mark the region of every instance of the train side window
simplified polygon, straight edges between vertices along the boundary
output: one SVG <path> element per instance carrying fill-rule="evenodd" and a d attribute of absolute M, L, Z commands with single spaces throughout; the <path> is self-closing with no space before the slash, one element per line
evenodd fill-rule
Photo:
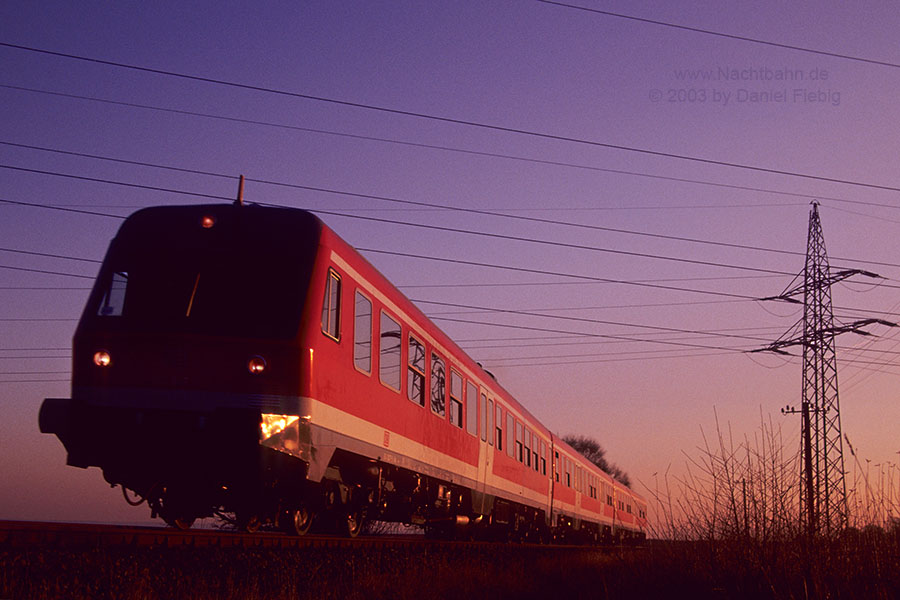
<path fill-rule="evenodd" d="M 98 313 L 99 316 L 122 316 L 124 308 L 125 297 L 128 279 L 128 272 L 114 272 L 108 288 L 104 294 Z"/>
<path fill-rule="evenodd" d="M 467 432 L 474 436 L 478 437 L 478 426 L 477 415 L 478 405 L 478 388 L 471 382 L 467 382 L 466 393 L 466 411 Z M 484 410 L 482 410 L 482 419 L 485 420 Z"/>
<path fill-rule="evenodd" d="M 516 442 L 515 447 L 516 459 L 520 462 L 524 462 L 523 453 L 523 425 L 517 421 L 516 424 Z"/>
<path fill-rule="evenodd" d="M 372 302 L 357 290 L 355 294 L 354 346 L 354 363 L 357 369 L 367 374 L 371 374 L 371 351 L 372 329 Z"/>
<path fill-rule="evenodd" d="M 463 406 L 462 402 L 463 382 L 462 377 L 455 371 L 451 368 L 450 373 L 450 422 L 462 430 L 463 425 Z"/>
<path fill-rule="evenodd" d="M 493 400 L 487 400 L 486 420 L 487 422 L 487 432 L 486 430 L 488 444 L 493 446 L 495 437 L 494 432 L 494 415 Z M 482 399 L 487 397 L 482 393 Z"/>
<path fill-rule="evenodd" d="M 341 280 L 340 276 L 335 270 L 330 268 L 328 272 L 325 289 L 322 311 L 322 317 L 321 321 L 323 333 L 336 341 L 340 341 L 340 310 Z"/>
<path fill-rule="evenodd" d="M 566 486 L 572 488 L 572 474 L 571 472 L 572 468 L 572 464 L 569 458 L 565 458 L 566 470 L 565 468 Z"/>
<path fill-rule="evenodd" d="M 502 418 L 502 413 L 501 406 L 498 401 L 496 407 L 496 411 L 495 430 L 496 428 L 495 437 L 497 442 L 496 447 L 498 451 L 503 451 Z"/>
<path fill-rule="evenodd" d="M 542 439 L 540 443 L 541 465 L 541 474 L 545 476 L 547 475 L 547 458 L 546 453 L 547 449 L 546 444 Z"/>
<path fill-rule="evenodd" d="M 507 452 L 510 457 L 515 458 L 515 421 L 513 415 L 507 410 L 507 425 L 506 429 L 507 433 Z"/>
<path fill-rule="evenodd" d="M 559 453 L 554 451 L 554 473 L 556 482 L 560 482 L 560 468 Z"/>
<path fill-rule="evenodd" d="M 382 311 L 380 319 L 379 356 L 379 371 L 381 382 L 396 391 L 400 391 L 401 369 L 401 329 L 399 323 Z"/>
<path fill-rule="evenodd" d="M 489 424 L 490 420 L 490 413 L 488 412 L 487 397 L 483 392 L 480 397 L 481 399 L 481 437 L 482 441 L 487 441 L 492 433 L 491 428 Z"/>
<path fill-rule="evenodd" d="M 531 467 L 531 432 L 526 427 L 524 438 L 524 462 L 526 466 Z"/>
<path fill-rule="evenodd" d="M 446 374 L 444 361 L 436 354 L 432 353 L 431 376 L 431 408 L 434 413 L 442 417 L 446 416 Z"/>
<path fill-rule="evenodd" d="M 425 346 L 410 334 L 408 348 L 408 377 L 407 382 L 408 394 L 408 398 L 415 403 L 421 406 L 425 407 Z"/>

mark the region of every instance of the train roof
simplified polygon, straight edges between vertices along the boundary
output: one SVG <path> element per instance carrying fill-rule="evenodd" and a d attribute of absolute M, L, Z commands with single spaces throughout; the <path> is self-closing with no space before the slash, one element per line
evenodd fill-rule
<path fill-rule="evenodd" d="M 253 205 L 215 204 L 156 206 L 142 209 L 129 216 L 120 228 L 116 237 L 174 236 L 187 236 L 199 227 L 206 227 L 216 231 L 239 236 L 249 242 L 260 243 L 269 247 L 276 246 L 292 247 L 300 237 L 318 239 L 324 225 L 320 219 L 308 211 L 285 207 Z M 204 223 L 203 219 L 213 219 Z"/>

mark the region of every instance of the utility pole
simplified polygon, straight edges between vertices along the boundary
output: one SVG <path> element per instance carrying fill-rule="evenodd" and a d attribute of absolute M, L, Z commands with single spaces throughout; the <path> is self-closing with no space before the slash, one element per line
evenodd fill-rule
<path fill-rule="evenodd" d="M 873 324 L 896 325 L 879 319 L 862 319 L 849 324 L 835 326 L 832 308 L 831 285 L 855 275 L 879 278 L 876 274 L 856 269 L 843 270 L 832 273 L 829 266 L 818 210 L 818 202 L 814 201 L 810 212 L 807 251 L 802 284 L 786 289 L 781 295 L 762 299 L 799 303 L 796 296 L 803 296 L 804 312 L 802 334 L 794 338 L 782 339 L 754 352 L 767 351 L 789 355 L 785 348 L 798 345 L 803 348 L 803 371 L 801 405 L 799 409 L 791 406 L 782 409 L 783 414 L 801 414 L 802 496 L 800 504 L 801 520 L 810 536 L 835 534 L 847 525 L 848 513 L 843 457 L 835 343 L 835 335 L 852 332 L 862 335 L 872 335 L 861 328 Z"/>

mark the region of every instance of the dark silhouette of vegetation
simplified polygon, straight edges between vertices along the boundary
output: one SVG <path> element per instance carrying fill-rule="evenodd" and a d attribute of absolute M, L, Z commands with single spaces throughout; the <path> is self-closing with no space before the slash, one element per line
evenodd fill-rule
<path fill-rule="evenodd" d="M 561 438 L 565 442 L 602 470 L 627 487 L 631 487 L 629 475 L 616 465 L 608 461 L 606 457 L 606 450 L 594 439 L 587 436 L 577 436 L 573 434 L 567 434 Z"/>

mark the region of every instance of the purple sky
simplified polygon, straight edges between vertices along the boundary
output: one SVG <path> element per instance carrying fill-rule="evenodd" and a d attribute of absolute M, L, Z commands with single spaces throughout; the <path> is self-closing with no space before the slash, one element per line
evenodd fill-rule
<path fill-rule="evenodd" d="M 719 37 L 536 2 L 367 2 L 199 3 L 13 2 L 0 3 L 0 42 L 342 101 L 605 144 L 868 184 L 852 185 L 744 169 L 194 81 L 0 46 L 0 183 L 0 200 L 63 206 L 123 216 L 142 206 L 210 201 L 191 193 L 233 198 L 239 173 L 248 177 L 245 199 L 319 210 L 324 221 L 356 247 L 545 271 L 541 274 L 364 253 L 555 432 L 594 435 L 644 494 L 665 471 L 676 476 L 718 418 L 741 440 L 771 416 L 790 448 L 798 447 L 799 419 L 777 413 L 785 404 L 799 404 L 800 360 L 741 353 L 777 338 L 802 316 L 799 308 L 726 296 L 763 297 L 780 293 L 803 266 L 810 199 L 818 197 L 831 264 L 869 269 L 889 278 L 881 287 L 851 282 L 834 287 L 835 315 L 845 321 L 870 315 L 900 322 L 900 261 L 895 254 L 900 194 L 871 186 L 898 186 L 900 69 Z M 10 252 L 14 250 L 99 260 L 121 220 L 0 203 L 0 482 L 0 518 L 140 522 L 146 509 L 130 509 L 97 472 L 66 467 L 62 444 L 37 430 L 37 411 L 44 397 L 68 397 L 69 345 L 97 264 Z M 900 17 L 888 3 L 839 3 L 599 2 L 581 1 L 581 6 L 823 51 L 900 64 L 896 40 Z M 863 461 L 897 468 L 899 341 L 892 330 L 875 327 L 878 339 L 841 338 L 839 358 L 843 428 Z M 374 218 L 549 241 L 552 245 L 383 223 Z M 709 294 L 564 278 L 556 273 L 706 290 Z M 655 234 L 651 237 L 511 219 L 522 216 Z M 425 301 L 545 313 L 559 318 L 476 312 Z M 490 211 L 490 215 L 405 205 L 371 196 Z M 794 252 L 790 254 L 660 239 L 661 235 Z M 54 176 L 49 172 L 190 192 L 182 194 Z M 13 144 L 191 170 L 184 172 L 27 148 Z M 741 269 L 624 255 L 621 251 L 748 267 Z M 642 342 L 572 337 L 580 333 L 641 338 Z M 261 181 L 325 188 L 351 196 L 272 185 Z M 10 267 L 78 274 L 81 278 L 15 270 Z M 604 248 L 618 253 L 561 247 L 559 243 Z M 478 325 L 446 319 L 507 324 L 517 328 Z M 701 348 L 649 343 L 661 338 Z M 705 333 L 663 332 L 634 325 Z"/>

